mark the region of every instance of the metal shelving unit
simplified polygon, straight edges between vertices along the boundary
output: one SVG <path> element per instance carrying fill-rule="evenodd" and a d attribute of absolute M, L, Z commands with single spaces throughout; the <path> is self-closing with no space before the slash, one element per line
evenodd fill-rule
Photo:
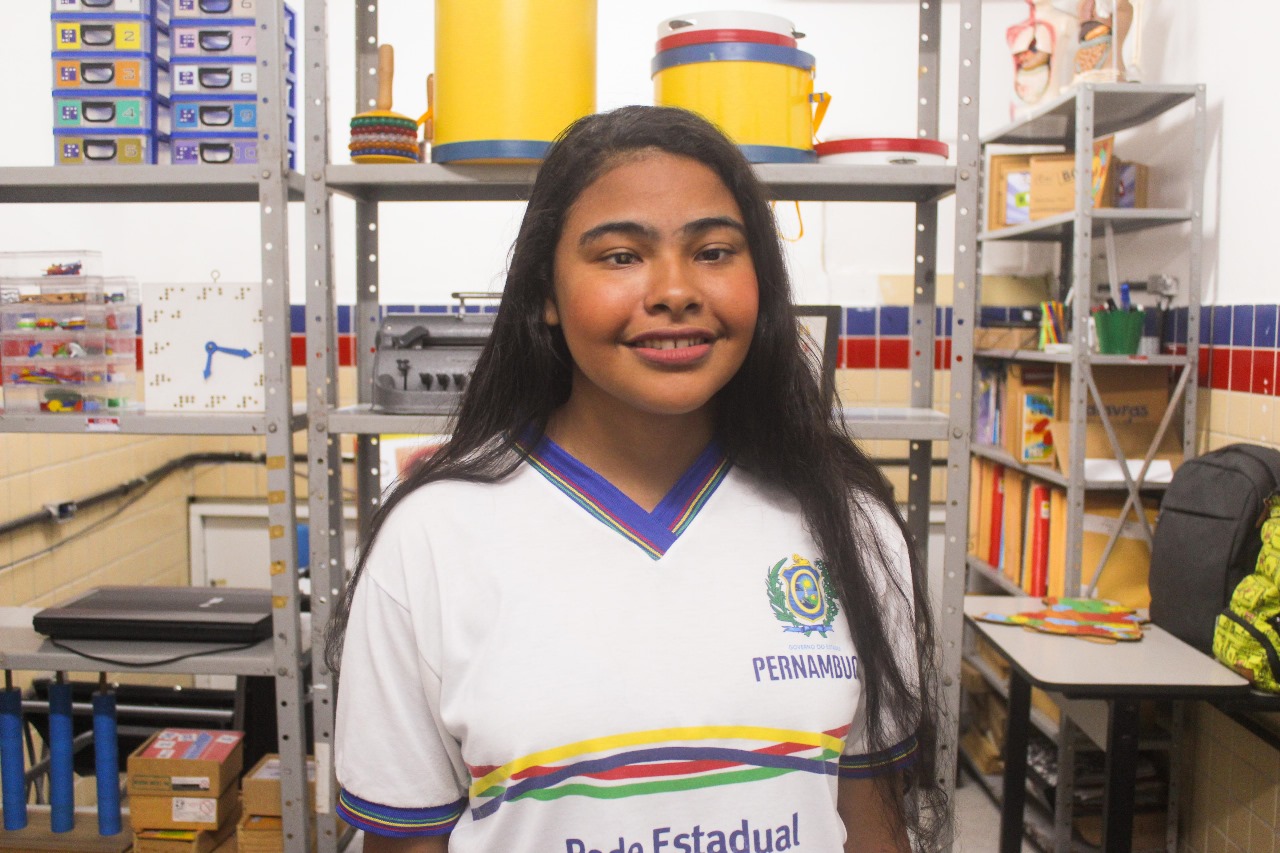
<path fill-rule="evenodd" d="M 1022 465 L 1001 448 L 973 444 L 971 456 L 993 461 L 1067 491 L 1065 590 L 1068 596 L 1085 594 L 1082 572 L 1084 507 L 1086 492 L 1111 491 L 1129 495 L 1141 514 L 1140 491 L 1163 490 L 1166 484 L 1141 481 L 1126 474 L 1123 482 L 1099 482 L 1085 478 L 1086 421 L 1088 405 L 1095 393 L 1094 366 L 1129 365 L 1179 371 L 1179 378 L 1163 420 L 1168 424 L 1180 410 L 1184 456 L 1195 454 L 1203 192 L 1206 145 L 1205 86 L 1116 84 L 1082 84 L 1029 116 L 984 137 L 982 145 L 1057 145 L 1075 153 L 1075 175 L 1090 175 L 1094 138 L 1139 127 L 1190 101 L 1194 109 L 1189 207 L 1176 209 L 1093 209 L 1090 182 L 1076 180 L 1074 210 L 1018 226 L 979 233 L 979 242 L 1012 241 L 1054 242 L 1060 244 L 1060 294 L 1070 294 L 1071 338 L 1069 352 L 1053 353 L 1016 350 L 980 350 L 975 357 L 1008 362 L 1032 362 L 1069 365 L 1071 375 L 1067 421 L 1070 465 L 1065 475 L 1046 466 Z M 1108 228 L 1115 234 L 1132 234 L 1189 222 L 1189 263 L 1185 292 L 1188 308 L 1186 355 L 1122 356 L 1093 354 L 1086 341 L 1090 306 L 1092 241 Z M 1053 848 L 1062 851 L 1071 850 L 1071 783 L 1076 745 L 1066 733 L 1072 729 L 1067 708 L 1063 711 L 1064 723 L 1056 735 L 1060 775 L 1067 783 L 1058 787 L 1054 813 Z M 967 556 L 968 575 L 983 587 L 1016 594 L 1026 594 L 996 568 L 975 557 Z M 1169 848 L 1176 844 L 1176 809 L 1169 807 Z"/>
<path fill-rule="evenodd" d="M 958 127 L 954 166 L 861 166 L 759 165 L 756 172 L 777 200 L 914 203 L 916 211 L 915 292 L 910 329 L 911 401 L 902 408 L 851 408 L 843 411 L 845 421 L 860 439 L 909 439 L 908 523 L 920 543 L 927 542 L 933 441 L 948 441 L 947 525 L 943 577 L 931 577 L 931 589 L 940 590 L 939 631 L 943 639 L 945 724 L 937 778 L 949 791 L 955 783 L 957 729 L 967 521 L 973 330 L 976 299 L 979 199 L 978 70 L 981 11 L 979 0 L 959 0 Z M 380 490 L 376 438 L 381 433 L 438 433 L 448 429 L 447 418 L 435 416 L 390 416 L 371 411 L 372 359 L 357 360 L 358 405 L 338 407 L 336 309 L 333 282 L 331 195 L 337 193 L 356 200 L 356 308 L 353 322 L 358 354 L 372 351 L 379 318 L 378 213 L 380 204 L 398 202 L 525 200 L 536 172 L 533 166 L 358 165 L 329 163 L 327 0 L 305 0 L 305 151 L 308 457 L 311 519 L 329 519 L 328 535 L 311 537 L 313 643 L 320 644 L 319 634 L 347 577 L 343 557 L 340 434 L 356 435 L 357 504 L 362 518 L 377 508 Z M 953 194 L 956 199 L 956 228 L 952 387 L 946 413 L 934 410 L 933 388 L 937 250 L 937 201 Z M 919 0 L 917 134 L 938 138 L 942 3 Z M 355 4 L 356 113 L 375 95 L 378 3 Z M 321 772 L 331 773 L 334 677 L 317 655 L 314 670 L 316 753 Z M 336 847 L 331 801 L 317 803 L 319 851 L 327 853 Z"/>
<path fill-rule="evenodd" d="M 1082 523 L 1086 490 L 1122 487 L 1136 497 L 1139 488 L 1161 488 L 1160 484 L 1127 481 L 1119 484 L 1086 481 L 1084 473 L 1086 413 L 1095 366 L 1122 365 L 1179 368 L 1182 381 L 1170 402 L 1171 411 L 1180 406 L 1184 455 L 1194 455 L 1196 427 L 1196 374 L 1198 363 L 1200 279 L 1201 223 L 1206 129 L 1204 86 L 1149 86 L 1134 84 L 1084 84 L 1023 120 L 983 138 L 983 144 L 1047 144 L 1063 146 L 1075 152 L 1076 174 L 1090 174 L 1094 138 L 1139 126 L 1183 104 L 1194 101 L 1194 149 L 1190 158 L 1192 198 L 1186 209 L 1093 209 L 1089 182 L 1076 181 L 1075 210 L 1024 225 L 979 234 L 980 242 L 1000 240 L 1043 240 L 1061 243 L 1062 275 L 1058 290 L 1072 295 L 1070 352 L 1054 353 L 1027 351 L 982 350 L 974 354 L 983 358 L 1070 365 L 1070 408 L 1064 419 L 1069 423 L 1070 470 L 1063 476 L 1031 466 L 1013 467 L 1068 489 L 1066 591 L 1077 595 L 1081 589 Z M 1183 355 L 1123 356 L 1093 354 L 1086 340 L 1092 288 L 1090 263 L 1095 232 L 1110 226 L 1117 235 L 1180 223 L 1192 223 L 1188 239 L 1190 264 L 1185 293 L 1188 304 L 1187 354 Z M 1007 464 L 1013 461 L 989 448 L 974 448 L 974 454 Z"/>
<path fill-rule="evenodd" d="M 290 853 L 310 850 L 312 834 L 306 764 L 308 745 L 305 721 L 311 626 L 305 631 L 297 580 L 293 433 L 306 428 L 306 417 L 292 405 L 287 203 L 302 196 L 303 179 L 286 168 L 285 137 L 284 17 L 282 3 L 262 3 L 258 11 L 259 115 L 258 163 L 252 166 L 186 167 L 181 166 L 0 168 L 0 204 L 251 202 L 256 205 L 260 226 L 266 412 L 253 415 L 126 413 L 104 417 L 0 415 L 0 432 L 69 432 L 159 435 L 259 435 L 265 438 L 270 563 L 262 569 L 269 573 L 273 600 L 272 637 L 246 650 L 218 653 L 154 667 L 147 662 L 174 656 L 172 645 L 152 643 L 77 643 L 74 647 L 132 663 L 112 665 L 111 672 L 137 669 L 154 672 L 272 676 L 274 680 L 281 769 L 284 831 Z M 6 668 L 65 671 L 101 671 L 103 665 L 51 646 L 32 629 L 29 608 L 0 608 L 0 658 Z"/>

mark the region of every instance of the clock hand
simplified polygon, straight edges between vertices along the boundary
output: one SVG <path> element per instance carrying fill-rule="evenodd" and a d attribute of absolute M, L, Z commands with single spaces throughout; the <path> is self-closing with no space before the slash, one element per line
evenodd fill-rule
<path fill-rule="evenodd" d="M 206 379 L 210 378 L 212 361 L 214 353 L 219 352 L 247 359 L 251 356 L 251 352 L 246 349 L 237 349 L 219 346 L 213 341 L 209 341 L 205 344 L 205 348 L 207 355 L 206 364 L 202 375 Z"/>

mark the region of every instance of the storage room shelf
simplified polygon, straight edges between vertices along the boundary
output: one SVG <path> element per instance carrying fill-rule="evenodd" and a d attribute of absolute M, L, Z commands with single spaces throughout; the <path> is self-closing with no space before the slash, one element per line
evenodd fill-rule
<path fill-rule="evenodd" d="M 1195 97 L 1198 87 L 1191 85 L 1138 85 L 1127 83 L 1085 84 L 1081 89 L 1091 89 L 1094 94 L 1094 137 L 1098 138 L 1141 125 L 1178 105 Z M 983 144 L 1038 145 L 1060 145 L 1071 148 L 1075 143 L 1076 93 L 1074 90 L 1027 116 L 983 137 Z"/>
<path fill-rule="evenodd" d="M 257 676 L 277 676 L 272 637 L 245 649 L 218 651 L 234 644 L 214 643 L 130 642 L 116 640 L 68 640 L 63 644 L 86 654 L 108 658 L 121 663 L 102 663 L 54 646 L 46 637 L 32 629 L 32 619 L 40 607 L 2 607 L 0 611 L 0 668 L 31 671 L 120 672 L 137 670 L 160 673 Z M 309 654 L 310 634 L 310 615 L 301 613 L 302 625 L 303 660 Z M 172 663 L 149 665 L 154 662 L 189 653 L 199 654 Z"/>
<path fill-rule="evenodd" d="M 883 407 L 878 408 L 862 407 L 847 407 L 842 410 L 843 420 L 856 439 L 892 439 L 934 441 L 945 441 L 948 436 L 948 418 L 946 414 L 930 409 Z"/>
<path fill-rule="evenodd" d="M 261 166 L 158 166 L 129 167 L 0 167 L 0 203 L 108 203 L 131 202 L 258 202 Z M 303 193 L 302 175 L 292 172 L 288 177 L 290 200 L 301 200 Z"/>
<path fill-rule="evenodd" d="M 979 349 L 974 352 L 975 357 L 1024 362 L 1036 362 L 1060 364 L 1074 364 L 1075 357 L 1073 353 L 1052 353 L 1035 350 L 1013 349 Z M 1106 355 L 1091 353 L 1087 357 L 1091 364 L 1102 366 L 1114 365 L 1129 366 L 1183 366 L 1189 363 L 1188 357 L 1180 355 Z"/>
<path fill-rule="evenodd" d="M 863 439 L 944 440 L 947 436 L 948 420 L 945 414 L 933 410 L 905 408 L 868 408 L 852 407 L 843 409 L 843 420 L 855 437 Z M 447 431 L 449 417 L 442 415 L 407 414 L 388 414 L 373 411 L 369 404 L 334 409 L 328 416 L 328 431 L 332 433 L 359 434 L 437 434 Z"/>
<path fill-rule="evenodd" d="M 327 166 L 326 183 L 329 189 L 359 199 L 371 201 L 449 201 L 453 200 L 496 201 L 526 201 L 537 171 L 534 165 L 451 166 L 436 164 L 354 164 Z M 930 202 L 955 192 L 955 168 L 950 166 L 775 164 L 756 165 L 757 174 L 777 199 L 807 201 L 851 201 Z"/>
<path fill-rule="evenodd" d="M 979 576 L 1008 593 L 1020 596 L 1026 594 L 1025 590 L 1021 589 L 1018 584 L 1012 581 L 996 568 L 974 556 L 968 555 L 967 562 L 970 572 Z"/>
<path fill-rule="evenodd" d="M 972 454 L 1016 470 L 1031 477 L 1045 481 L 1063 488 L 1068 488 L 1068 478 L 1051 465 L 1033 465 L 1020 462 L 1002 448 L 991 445 L 974 443 L 971 448 Z M 1123 492 L 1127 487 L 1121 478 L 1115 481 L 1111 480 L 1086 480 L 1084 486 L 1086 490 L 1109 490 Z M 1168 488 L 1168 483 L 1152 482 L 1145 482 L 1140 486 L 1144 490 L 1163 490 Z M 1118 475 L 1120 469 L 1117 464 L 1116 469 Z"/>
<path fill-rule="evenodd" d="M 142 412 L 98 415 L 70 414 L 0 413 L 0 432 L 31 433 L 80 433 L 174 435 L 265 435 L 267 431 L 266 414 Z M 291 431 L 306 430 L 307 416 L 303 404 L 294 404 L 290 427 Z"/>
<path fill-rule="evenodd" d="M 981 657 L 975 654 L 966 654 L 963 659 L 977 669 L 995 693 L 1008 701 L 1008 685 L 1007 680 L 1003 678 Z M 1056 740 L 1058 736 L 1059 724 L 1052 719 L 1037 707 L 1031 706 L 1030 718 L 1034 727 L 1052 740 Z"/>
<path fill-rule="evenodd" d="M 1094 238 L 1101 237 L 1104 223 L 1112 223 L 1116 234 L 1130 233 L 1190 221 L 1193 216 L 1189 209 L 1125 208 L 1101 208 L 1092 210 L 1091 215 L 1094 225 Z M 1076 213 L 1070 211 L 1021 225 L 980 233 L 978 239 L 984 243 L 1005 240 L 1044 242 L 1059 242 L 1072 238 Z"/>

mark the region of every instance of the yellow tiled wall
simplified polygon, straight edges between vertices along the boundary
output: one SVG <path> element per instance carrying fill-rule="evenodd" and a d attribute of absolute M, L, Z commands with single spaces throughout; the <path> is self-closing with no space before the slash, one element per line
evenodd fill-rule
<path fill-rule="evenodd" d="M 1206 703 L 1197 703 L 1189 709 L 1187 732 L 1183 740 L 1186 764 L 1181 783 L 1180 853 L 1280 853 L 1280 753 L 1257 736 Z"/>

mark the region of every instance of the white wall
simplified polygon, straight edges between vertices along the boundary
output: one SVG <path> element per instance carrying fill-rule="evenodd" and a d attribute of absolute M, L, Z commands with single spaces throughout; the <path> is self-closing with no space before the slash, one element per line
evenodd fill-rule
<path fill-rule="evenodd" d="M 1150 81 L 1209 84 L 1211 136 L 1206 214 L 1206 298 L 1218 302 L 1275 301 L 1275 287 L 1266 280 L 1269 217 L 1256 211 L 1280 195 L 1280 177 L 1267 167 L 1276 108 L 1259 50 L 1241 34 L 1276 32 L 1280 11 L 1266 0 L 1235 0 L 1227 17 L 1219 4 L 1149 0 L 1143 60 Z M 911 0 L 738 0 L 732 3 L 599 0 L 598 109 L 653 99 L 648 69 L 657 21 L 696 8 L 728 8 L 779 13 L 809 35 L 800 45 L 817 57 L 817 85 L 834 96 L 823 135 L 914 135 L 916 3 Z M 145 281 L 203 280 L 216 268 L 225 281 L 258 277 L 257 221 L 251 205 L 169 206 L 0 206 L 0 249 L 93 248 L 104 250 L 109 273 L 134 275 Z M 380 247 L 384 302 L 446 302 L 451 290 L 497 289 L 522 206 L 509 203 L 383 204 Z M 791 261 L 802 300 L 858 303 L 878 274 L 910 271 L 913 239 L 910 206 L 805 204 L 805 238 L 792 246 Z M 7 0 L 0 11 L 0 113 L 9 118 L 0 139 L 2 165 L 48 165 L 51 158 L 47 0 Z M 419 0 L 385 0 L 380 5 L 381 37 L 397 46 L 396 108 L 415 115 L 425 106 L 422 82 L 432 66 L 432 6 Z M 1010 65 L 1003 30 L 1026 15 L 1023 0 L 989 0 L 983 4 L 982 123 L 986 132 L 1007 122 Z M 1186 117 L 1180 114 L 1155 133 L 1121 139 L 1120 153 L 1153 166 L 1153 204 L 1185 198 Z M 347 121 L 353 108 L 352 4 L 332 2 L 330 13 L 331 160 L 344 163 Z M 1169 228 L 1156 240 L 1121 240 L 1122 276 L 1185 269 L 1180 234 Z M 943 6 L 942 138 L 954 142 L 955 39 L 958 5 L 949 0 Z M 352 205 L 339 199 L 335 219 L 339 299 L 353 301 Z M 988 270 L 1038 272 L 1049 262 L 1047 254 L 1002 248 L 985 255 Z M 302 301 L 301 208 L 291 206 L 294 301 Z M 953 207 L 942 204 L 939 271 L 949 272 Z M 795 226 L 793 211 L 779 208 L 786 231 Z"/>

